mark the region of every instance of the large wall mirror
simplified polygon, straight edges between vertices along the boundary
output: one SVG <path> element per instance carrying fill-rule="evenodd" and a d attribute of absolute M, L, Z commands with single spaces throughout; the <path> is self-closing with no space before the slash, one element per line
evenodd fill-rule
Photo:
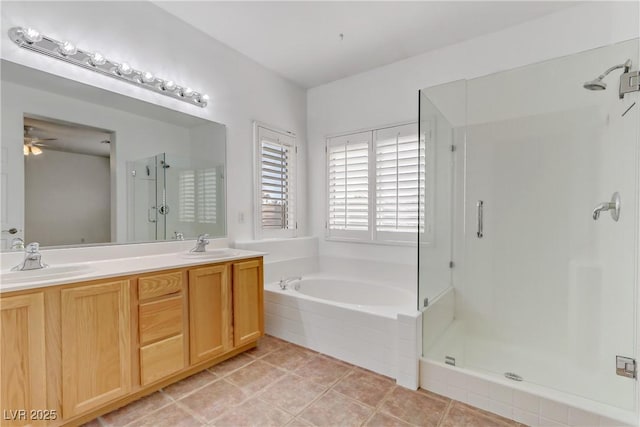
<path fill-rule="evenodd" d="M 226 237 L 226 129 L 223 125 L 2 60 L 1 84 L 2 121 L 0 147 L 1 170 L 0 209 L 2 250 L 20 249 L 20 241 L 37 241 L 43 246 L 72 246 L 191 239 L 204 232 L 213 237 Z"/>

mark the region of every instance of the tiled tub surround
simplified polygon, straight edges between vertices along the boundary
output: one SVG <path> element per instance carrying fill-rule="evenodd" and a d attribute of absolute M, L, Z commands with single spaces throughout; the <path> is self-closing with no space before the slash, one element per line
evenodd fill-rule
<path fill-rule="evenodd" d="M 411 391 L 396 385 L 391 379 L 295 345 L 266 335 L 259 342 L 257 348 L 183 380 L 156 393 L 90 422 L 86 426 L 97 427 L 135 426 L 166 427 L 231 426 L 402 426 L 455 427 L 466 426 L 493 427 L 522 426 L 516 422 L 473 408 L 462 403 L 424 390 Z"/>
<path fill-rule="evenodd" d="M 423 314 L 424 328 L 425 357 L 420 360 L 420 387 L 430 391 L 531 426 L 551 426 L 555 427 L 576 426 L 582 427 L 599 426 L 635 426 L 634 417 L 626 412 L 589 400 L 527 382 L 515 382 L 489 372 L 481 372 L 465 366 L 465 355 L 472 350 L 482 351 L 479 343 L 475 343 L 462 332 L 460 321 L 455 320 L 454 312 L 455 300 L 455 291 L 450 289 L 435 300 Z M 455 355 L 457 366 L 453 367 L 443 363 L 445 353 Z"/>
<path fill-rule="evenodd" d="M 413 389 L 417 388 L 418 382 L 417 344 L 420 331 L 419 313 L 412 310 L 412 303 L 403 307 L 393 306 L 366 306 L 336 302 L 306 295 L 293 289 L 281 290 L 278 283 L 265 284 L 265 332 L 270 334 L 393 378 L 402 386 Z M 326 278 L 322 280 L 339 282 L 339 279 Z M 302 286 L 306 280 L 312 280 L 303 275 Z M 313 276 L 317 279 L 324 276 Z M 389 289 L 391 295 L 394 290 Z"/>
<path fill-rule="evenodd" d="M 417 389 L 419 378 L 418 363 L 422 329 L 421 315 L 416 309 L 415 266 L 376 262 L 358 259 L 318 256 L 317 237 L 238 243 L 235 247 L 266 252 L 265 261 L 265 331 L 269 334 L 395 379 L 399 385 L 413 389 Z M 293 289 L 281 290 L 277 283 L 282 277 L 302 276 L 304 280 L 322 280 L 345 284 L 354 283 L 378 291 L 386 291 L 391 299 L 396 295 L 407 296 L 401 305 L 367 305 L 364 296 L 360 304 L 356 295 L 348 295 L 350 303 L 306 295 Z"/>

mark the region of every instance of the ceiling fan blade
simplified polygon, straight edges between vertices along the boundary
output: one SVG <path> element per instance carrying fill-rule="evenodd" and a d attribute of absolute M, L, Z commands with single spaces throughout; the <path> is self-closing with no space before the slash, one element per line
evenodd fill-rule
<path fill-rule="evenodd" d="M 40 142 L 47 141 L 53 141 L 58 139 L 56 138 L 32 138 L 30 142 L 32 144 L 39 144 Z"/>

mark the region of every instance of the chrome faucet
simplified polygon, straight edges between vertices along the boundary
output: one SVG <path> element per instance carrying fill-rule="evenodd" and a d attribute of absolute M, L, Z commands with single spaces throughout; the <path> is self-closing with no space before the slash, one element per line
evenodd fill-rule
<path fill-rule="evenodd" d="M 19 237 L 15 237 L 17 238 L 12 239 L 10 249 L 13 250 L 24 250 L 25 248 L 23 239 Z"/>
<path fill-rule="evenodd" d="M 174 239 L 179 241 L 183 241 L 184 239 L 184 233 L 182 232 L 175 231 L 174 234 Z"/>
<path fill-rule="evenodd" d="M 290 282 L 302 280 L 302 276 L 294 276 L 292 277 L 282 278 L 279 283 L 279 285 L 282 290 L 286 290 L 287 289 Z M 297 290 L 299 288 L 299 284 L 298 284 L 293 288 Z"/>
<path fill-rule="evenodd" d="M 48 266 L 42 262 L 41 255 L 39 251 L 39 243 L 34 242 L 27 245 L 25 251 L 25 257 L 22 263 L 12 268 L 11 271 L 25 271 L 29 270 L 42 269 Z"/>
<path fill-rule="evenodd" d="M 191 248 L 190 252 L 205 252 L 206 250 L 206 245 L 210 244 L 209 243 L 209 239 L 208 241 L 209 235 L 207 234 L 199 234 L 197 238 L 196 246 L 192 249 Z"/>

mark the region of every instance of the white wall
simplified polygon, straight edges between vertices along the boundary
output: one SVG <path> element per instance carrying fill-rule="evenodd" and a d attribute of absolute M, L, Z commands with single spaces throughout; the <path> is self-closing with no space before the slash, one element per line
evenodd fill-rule
<path fill-rule="evenodd" d="M 419 89 L 461 79 L 467 79 L 597 47 L 638 36 L 638 2 L 588 2 L 491 34 L 417 56 L 308 90 L 307 115 L 309 158 L 315 160 L 309 164 L 309 217 L 312 235 L 324 236 L 325 198 L 324 140 L 326 135 L 385 124 L 417 119 L 418 97 L 417 93 Z M 320 240 L 320 253 L 351 257 L 410 263 L 416 263 L 415 248 L 368 245 Z"/>
<path fill-rule="evenodd" d="M 111 241 L 110 228 L 110 165 L 109 158 L 105 157 L 49 150 L 44 147 L 42 155 L 28 156 L 25 163 L 25 241 L 37 241 L 43 246 L 74 244 L 104 243 Z"/>
<path fill-rule="evenodd" d="M 305 91 L 233 50 L 211 38 L 148 2 L 2 2 L 2 21 L 1 54 L 4 59 L 150 102 L 227 125 L 227 139 L 228 236 L 232 239 L 251 239 L 253 235 L 252 146 L 252 121 L 257 120 L 296 132 L 300 147 L 301 169 L 305 170 L 306 154 L 306 104 Z M 30 26 L 59 39 L 68 39 L 75 42 L 82 48 L 99 50 L 107 57 L 130 62 L 133 67 L 145 69 L 208 94 L 212 97 L 209 106 L 203 109 L 58 61 L 17 48 L 6 36 L 6 31 L 13 26 Z M 303 235 L 307 229 L 306 212 L 306 193 L 300 192 L 300 231 Z M 307 188 L 304 175 L 299 187 Z M 246 220 L 242 224 L 238 220 L 241 212 Z"/>

